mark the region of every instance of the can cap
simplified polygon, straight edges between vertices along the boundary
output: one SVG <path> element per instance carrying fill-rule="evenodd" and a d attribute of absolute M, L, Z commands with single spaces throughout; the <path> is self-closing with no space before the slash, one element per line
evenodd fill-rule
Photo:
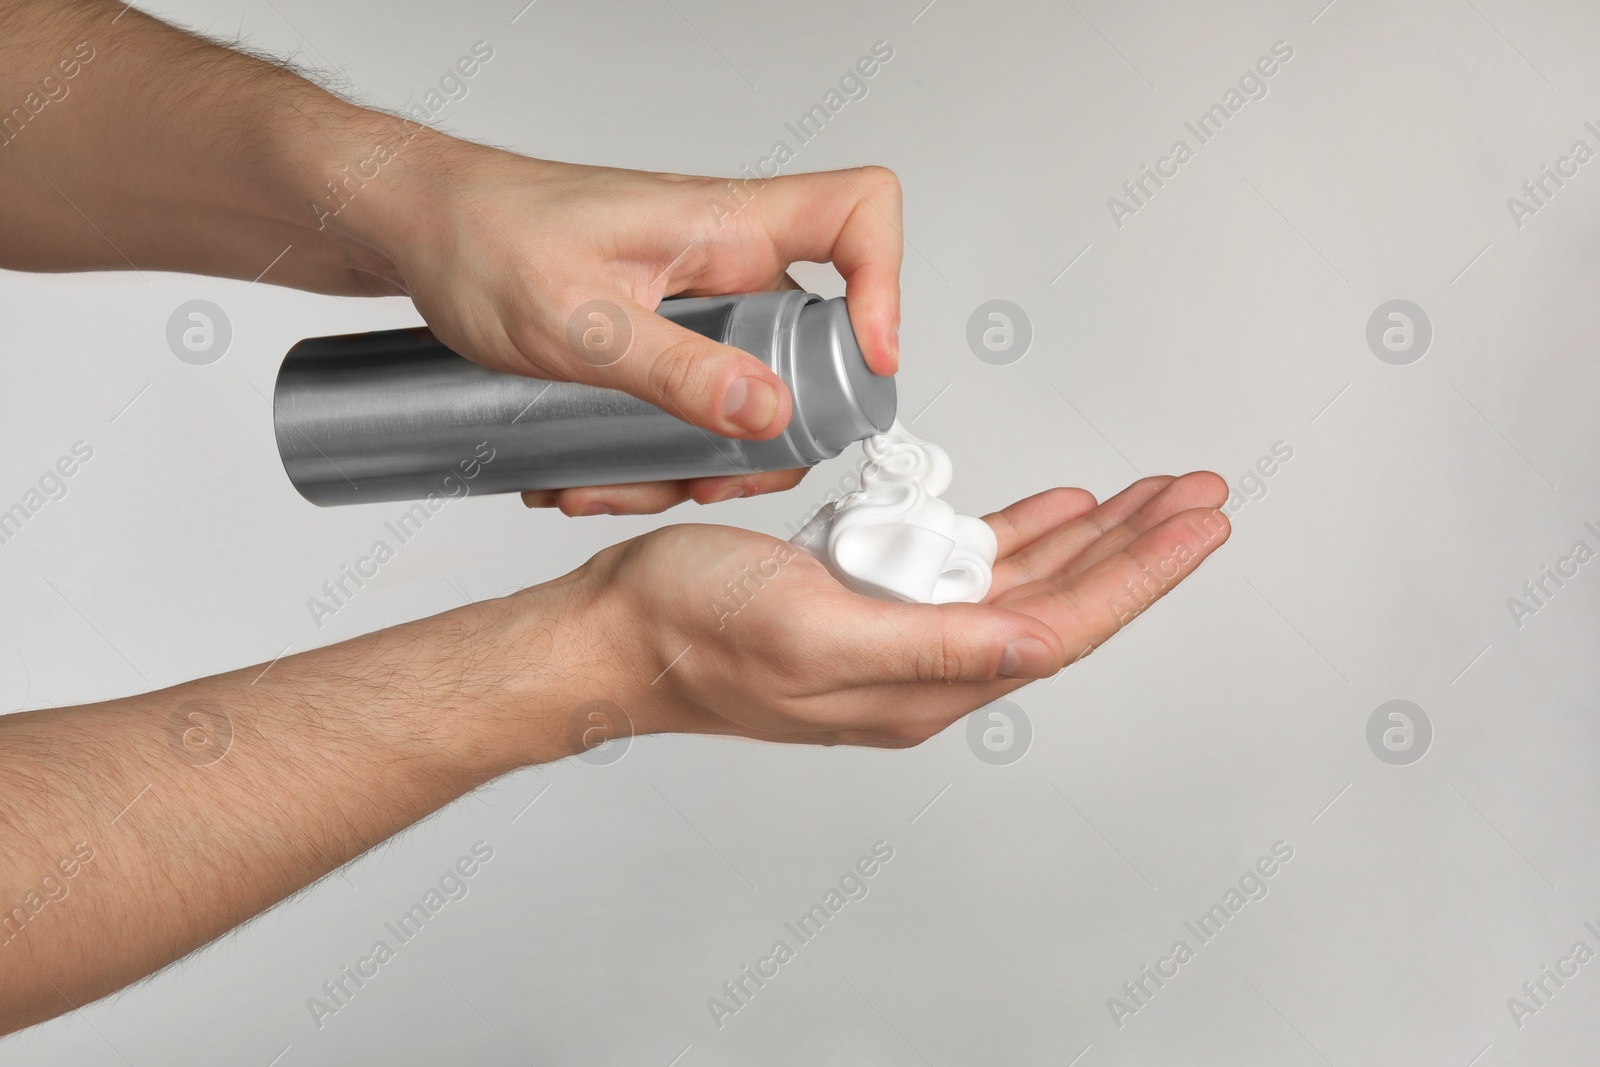
<path fill-rule="evenodd" d="M 813 439 L 835 455 L 853 443 L 888 430 L 894 421 L 897 408 L 895 377 L 875 374 L 868 366 L 853 331 L 843 297 L 810 302 L 800 310 L 796 331 L 796 356 L 792 370 L 796 409 Z"/>

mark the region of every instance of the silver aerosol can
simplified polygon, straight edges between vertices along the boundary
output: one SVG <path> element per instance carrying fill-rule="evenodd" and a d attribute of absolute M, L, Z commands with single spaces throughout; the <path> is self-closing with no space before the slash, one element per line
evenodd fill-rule
<path fill-rule="evenodd" d="M 489 370 L 452 352 L 423 328 L 303 340 L 289 351 L 279 369 L 274 400 L 275 433 L 284 468 L 297 491 L 316 505 L 335 505 L 583 486 L 735 474 L 810 466 L 837 455 L 852 443 L 889 429 L 897 411 L 895 382 L 868 369 L 850 325 L 844 301 L 794 291 L 665 300 L 658 313 L 689 329 L 753 354 L 786 382 L 793 396 L 793 415 L 784 433 L 768 441 L 747 441 L 711 434 L 627 393 L 589 385 L 541 380 Z"/>

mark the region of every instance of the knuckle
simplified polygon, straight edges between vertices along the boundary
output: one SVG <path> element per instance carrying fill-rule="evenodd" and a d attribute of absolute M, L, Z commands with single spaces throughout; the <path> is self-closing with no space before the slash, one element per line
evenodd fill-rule
<path fill-rule="evenodd" d="M 925 654 L 918 657 L 918 680 L 924 682 L 952 682 L 962 678 L 969 658 L 964 648 L 946 631 L 941 633 L 937 643 L 930 647 Z"/>
<path fill-rule="evenodd" d="M 1020 554 L 1000 562 L 997 567 L 1003 565 L 1018 585 L 1029 584 L 1040 579 L 1043 575 L 1037 561 L 1025 555 Z"/>
<path fill-rule="evenodd" d="M 529 264 L 514 269 L 505 297 L 509 310 L 501 319 L 508 334 L 531 334 L 543 339 L 561 334 L 569 317 L 592 295 L 570 284 L 557 283 Z"/>
<path fill-rule="evenodd" d="M 530 266 L 525 266 L 518 273 L 519 288 L 528 295 L 538 294 L 541 301 L 548 299 L 552 315 L 561 316 L 570 315 L 595 296 L 587 287 L 565 279 L 554 284 L 547 278 L 539 274 Z"/>
<path fill-rule="evenodd" d="M 688 391 L 697 379 L 696 359 L 698 346 L 694 341 L 686 339 L 674 339 L 658 350 L 653 357 L 647 376 L 647 381 L 658 394 L 670 397 L 678 397 Z"/>

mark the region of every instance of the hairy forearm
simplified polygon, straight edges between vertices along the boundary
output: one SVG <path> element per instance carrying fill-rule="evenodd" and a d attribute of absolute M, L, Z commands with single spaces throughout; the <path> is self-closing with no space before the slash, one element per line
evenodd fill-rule
<path fill-rule="evenodd" d="M 172 270 L 253 279 L 273 264 L 268 280 L 322 291 L 353 294 L 394 291 L 383 254 L 327 224 L 327 212 L 351 197 L 330 191 L 379 152 L 393 156 L 402 145 L 412 163 L 457 142 L 411 123 L 355 106 L 281 67 L 192 36 L 112 0 L 0 0 L 0 195 L 8 207 L 0 216 L 0 266 L 26 270 Z M 374 194 L 360 210 L 380 229 L 384 197 Z"/>
<path fill-rule="evenodd" d="M 564 691 L 590 668 L 558 638 L 569 631 L 571 598 L 555 583 L 290 658 L 143 695 L 87 706 L 0 716 L 0 1033 L 9 1032 L 94 1000 L 190 952 L 471 789 L 516 767 L 568 755 Z"/>

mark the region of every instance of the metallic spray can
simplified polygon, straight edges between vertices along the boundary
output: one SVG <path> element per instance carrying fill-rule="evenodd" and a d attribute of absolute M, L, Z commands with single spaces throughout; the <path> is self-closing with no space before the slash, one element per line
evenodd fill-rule
<path fill-rule="evenodd" d="M 784 291 L 663 301 L 658 313 L 680 325 L 753 354 L 786 382 L 793 396 L 793 416 L 782 435 L 759 443 L 713 435 L 624 392 L 583 384 L 544 381 L 490 370 L 457 355 L 420 328 L 303 340 L 288 352 L 278 374 L 273 405 L 276 439 L 285 470 L 298 492 L 318 506 L 421 499 L 433 494 L 493 493 L 699 477 L 806 467 L 836 456 L 852 443 L 889 429 L 897 411 L 895 381 L 869 370 L 851 329 L 843 299 Z"/>

